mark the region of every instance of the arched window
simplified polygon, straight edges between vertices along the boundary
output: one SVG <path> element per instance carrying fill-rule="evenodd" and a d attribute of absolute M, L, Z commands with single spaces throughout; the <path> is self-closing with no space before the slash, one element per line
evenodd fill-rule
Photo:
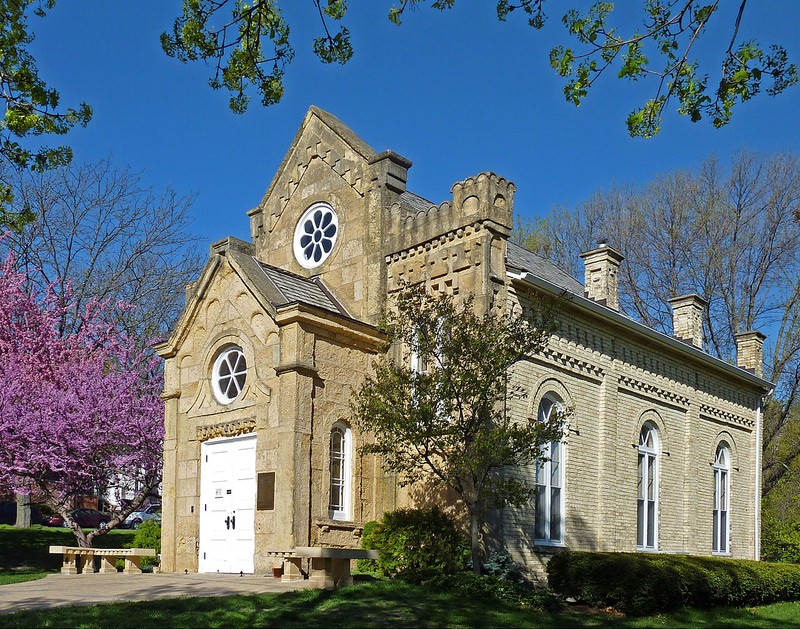
<path fill-rule="evenodd" d="M 554 441 L 542 446 L 541 457 L 537 462 L 536 471 L 535 504 L 535 542 L 547 544 L 562 544 L 564 540 L 564 518 L 563 514 L 565 477 L 564 472 L 564 441 Z M 538 421 L 545 422 L 549 421 L 554 413 L 558 413 L 561 405 L 559 399 L 549 395 L 543 398 L 539 405 L 538 414 Z"/>
<path fill-rule="evenodd" d="M 729 489 L 730 451 L 726 443 L 721 443 L 718 447 L 713 467 L 714 481 L 713 516 L 713 537 L 712 550 L 716 553 L 725 554 L 729 552 Z"/>
<path fill-rule="evenodd" d="M 637 548 L 647 550 L 655 550 L 657 546 L 658 492 L 658 433 L 654 425 L 647 423 L 641 428 L 638 450 L 638 471 L 637 475 L 638 485 L 637 538 Z"/>
<path fill-rule="evenodd" d="M 330 436 L 330 485 L 329 518 L 336 520 L 351 520 L 350 510 L 351 490 L 351 469 L 352 465 L 351 448 L 351 429 L 343 423 L 337 422 L 332 428 Z"/>

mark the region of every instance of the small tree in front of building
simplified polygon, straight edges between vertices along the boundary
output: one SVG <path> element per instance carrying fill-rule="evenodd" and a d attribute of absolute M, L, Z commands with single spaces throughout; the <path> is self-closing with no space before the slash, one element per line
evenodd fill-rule
<path fill-rule="evenodd" d="M 375 438 L 361 451 L 381 455 L 385 471 L 399 473 L 405 485 L 429 479 L 453 492 L 469 514 L 473 571 L 481 572 L 480 533 L 489 509 L 522 505 L 531 499 L 534 488 L 518 475 L 503 473 L 507 468 L 534 464 L 542 455 L 544 445 L 562 437 L 563 415 L 554 416 L 547 422 L 511 416 L 509 401 L 526 393 L 510 383 L 510 370 L 514 364 L 542 349 L 549 338 L 550 307 L 520 316 L 505 314 L 478 314 L 472 297 L 458 302 L 450 295 L 429 295 L 419 287 L 405 286 L 397 295 L 382 325 L 393 350 L 374 364 L 374 372 L 350 401 L 356 423 Z"/>

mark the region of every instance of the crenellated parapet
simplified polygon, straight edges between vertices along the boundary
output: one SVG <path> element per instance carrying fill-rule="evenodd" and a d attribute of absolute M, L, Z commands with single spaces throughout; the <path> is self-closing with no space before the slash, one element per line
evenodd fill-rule
<path fill-rule="evenodd" d="M 491 231 L 507 238 L 513 226 L 513 198 L 515 187 L 513 183 L 493 173 L 482 173 L 456 183 L 451 188 L 452 200 L 413 212 L 400 202 L 394 204 L 388 209 L 390 226 L 386 241 L 386 249 L 388 254 L 407 249 L 421 243 L 427 242 L 458 229 L 477 223 L 482 223 Z"/>

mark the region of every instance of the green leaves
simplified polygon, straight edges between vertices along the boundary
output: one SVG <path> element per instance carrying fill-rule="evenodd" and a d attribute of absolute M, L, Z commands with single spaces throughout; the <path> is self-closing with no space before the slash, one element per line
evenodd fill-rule
<path fill-rule="evenodd" d="M 530 498 L 530 486 L 500 473 L 505 467 L 530 464 L 539 456 L 542 444 L 561 437 L 562 416 L 549 424 L 512 418 L 506 411 L 505 400 L 520 394 L 509 385 L 509 370 L 518 361 L 542 348 L 549 337 L 545 311 L 518 317 L 476 314 L 472 298 L 458 303 L 447 295 L 431 296 L 417 288 L 405 287 L 396 297 L 393 308 L 382 325 L 393 347 L 386 359 L 376 362 L 374 372 L 350 401 L 355 420 L 363 430 L 375 437 L 362 451 L 382 455 L 385 469 L 399 473 L 407 484 L 429 477 L 454 490 L 471 510 L 478 504 L 518 504 Z M 412 369 L 412 353 L 416 361 Z"/>
<path fill-rule="evenodd" d="M 798 82 L 797 66 L 789 63 L 786 51 L 782 46 L 770 46 L 771 54 L 764 54 L 755 41 L 745 42 L 732 52 L 745 4 L 742 3 L 734 28 L 730 46 L 725 56 L 718 87 L 709 94 L 709 76 L 699 74 L 699 62 L 689 58 L 697 38 L 702 36 L 718 7 L 718 2 L 703 5 L 694 0 L 672 1 L 646 0 L 644 4 L 644 30 L 621 38 L 608 24 L 614 7 L 611 3 L 599 2 L 591 5 L 585 15 L 574 9 L 567 11 L 562 20 L 568 33 L 582 45 L 581 49 L 559 46 L 552 49 L 550 55 L 551 66 L 567 81 L 564 88 L 565 99 L 578 106 L 588 94 L 588 90 L 608 67 L 618 63 L 617 77 L 635 81 L 647 78 L 655 81 L 655 94 L 627 117 L 627 127 L 631 136 L 648 138 L 660 132 L 663 111 L 675 99 L 678 103 L 677 112 L 697 122 L 707 115 L 718 128 L 730 122 L 735 103 L 747 101 L 759 92 L 763 77 L 770 77 L 773 83 L 766 93 L 773 96 Z M 645 44 L 651 44 L 652 54 L 645 54 Z"/>
<path fill-rule="evenodd" d="M 263 106 L 269 106 L 280 101 L 284 93 L 283 77 L 287 66 L 293 59 L 295 52 L 290 40 L 290 27 L 276 0 L 184 0 L 183 13 L 174 22 L 172 32 L 161 34 L 161 47 L 167 55 L 183 61 L 211 60 L 214 64 L 214 73 L 208 83 L 214 89 L 225 89 L 231 93 L 229 104 L 232 111 L 243 114 L 251 102 L 250 90 L 255 89 Z M 328 20 L 339 21 L 345 17 L 347 10 L 346 0 L 313 0 L 324 34 L 313 39 L 313 52 L 325 63 L 345 63 L 354 55 L 348 29 L 344 27 L 333 33 L 329 28 Z"/>
<path fill-rule="evenodd" d="M 49 87 L 39 76 L 35 62 L 27 47 L 33 40 L 33 34 L 28 31 L 28 9 L 35 4 L 31 12 L 40 17 L 55 4 L 55 0 L 35 3 L 31 0 L 16 0 L 5 4 L 0 14 L 0 50 L 2 54 L 2 69 L 0 73 L 0 92 L 5 103 L 5 114 L 0 122 L 0 157 L 15 168 L 41 171 L 68 163 L 72 157 L 72 150 L 65 146 L 28 148 L 20 140 L 48 134 L 64 135 L 76 125 L 85 126 L 91 119 L 92 109 L 83 102 L 77 109 L 69 108 L 59 111 L 60 99 L 58 91 Z M 13 212 L 7 208 L 13 200 L 10 187 L 0 180 L 0 227 L 18 229 L 34 217 L 28 208 Z"/>

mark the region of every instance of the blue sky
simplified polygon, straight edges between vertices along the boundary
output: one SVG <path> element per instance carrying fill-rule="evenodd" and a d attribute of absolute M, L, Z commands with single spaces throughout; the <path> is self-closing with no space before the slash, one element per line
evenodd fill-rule
<path fill-rule="evenodd" d="M 377 150 L 392 149 L 410 159 L 409 189 L 435 202 L 447 200 L 452 183 L 488 169 L 516 182 L 515 210 L 526 216 L 542 215 L 555 205 L 576 205 L 597 190 L 613 184 L 642 183 L 676 169 L 694 169 L 712 153 L 725 161 L 740 148 L 766 152 L 798 151 L 799 86 L 776 98 L 761 96 L 736 108 L 732 123 L 718 131 L 706 122 L 694 124 L 675 114 L 666 115 L 661 136 L 648 140 L 629 138 L 624 124 L 627 113 L 651 94 L 642 86 L 604 77 L 579 109 L 563 100 L 561 80 L 549 66 L 548 52 L 555 43 L 569 43 L 560 20 L 563 4 L 549 2 L 550 18 L 543 32 L 529 28 L 520 14 L 501 24 L 495 17 L 495 2 L 460 2 L 446 14 L 424 8 L 407 15 L 400 29 L 385 19 L 392 2 L 353 1 L 346 22 L 352 34 L 355 56 L 346 66 L 324 66 L 311 53 L 311 41 L 319 26 L 311 0 L 281 2 L 291 22 L 296 58 L 288 68 L 284 101 L 265 110 L 255 98 L 246 115 L 236 115 L 228 110 L 226 93 L 213 91 L 206 85 L 211 69 L 200 64 L 183 64 L 162 54 L 158 38 L 180 12 L 180 1 L 116 2 L 61 0 L 45 19 L 30 18 L 36 37 L 33 48 L 42 77 L 60 91 L 65 105 L 88 101 L 95 111 L 91 124 L 64 137 L 80 162 L 112 156 L 117 164 L 133 166 L 157 190 L 170 185 L 180 193 L 197 195 L 192 209 L 195 233 L 209 243 L 228 235 L 250 239 L 246 212 L 259 203 L 311 103 L 336 115 Z M 740 33 L 766 43 L 782 43 L 794 61 L 800 63 L 799 4 L 792 0 L 763 0 L 748 6 Z M 725 49 L 738 3 L 726 2 L 722 31 L 709 32 L 702 48 L 718 55 Z M 637 18 L 641 2 L 628 0 L 616 10 L 627 19 Z"/>

